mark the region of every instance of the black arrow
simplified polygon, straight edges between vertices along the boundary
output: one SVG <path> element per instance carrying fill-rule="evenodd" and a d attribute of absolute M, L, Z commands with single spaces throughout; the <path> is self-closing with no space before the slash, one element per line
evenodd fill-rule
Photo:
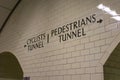
<path fill-rule="evenodd" d="M 100 19 L 96 22 L 98 23 L 102 23 L 103 21 L 104 20 Z"/>

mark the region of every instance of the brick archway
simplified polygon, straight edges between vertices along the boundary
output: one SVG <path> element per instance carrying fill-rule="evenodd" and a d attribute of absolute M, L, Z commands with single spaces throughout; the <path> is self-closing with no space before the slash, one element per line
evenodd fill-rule
<path fill-rule="evenodd" d="M 120 80 L 120 42 L 115 49 L 113 51 L 105 63 L 103 67 L 104 67 L 104 80 Z"/>
<path fill-rule="evenodd" d="M 99 62 L 103 65 L 104 65 L 107 60 L 110 56 L 113 51 L 120 42 L 120 32 L 115 38 L 111 44 L 106 50 L 105 53 L 101 58 Z"/>
<path fill-rule="evenodd" d="M 120 44 L 120 33 L 117 35 L 116 36 L 113 41 L 106 50 L 104 55 L 101 57 L 100 62 L 103 67 L 103 72 L 104 80 L 119 80 L 120 78 L 120 77 L 116 76 L 120 74 L 120 73 L 116 72 L 117 71 L 119 70 L 116 68 L 120 67 L 120 65 L 119 67 L 120 63 L 119 61 L 119 65 L 117 66 L 114 65 L 117 64 L 118 61 L 115 60 L 119 58 L 120 61 L 120 57 L 119 55 L 120 53 L 119 54 L 115 52 L 117 52 L 117 51 L 120 52 L 120 51 L 118 51 L 118 48 L 120 50 L 120 46 L 119 48 Z M 116 53 L 119 57 L 116 58 L 115 57 Z M 114 73 L 114 77 L 113 75 Z"/>
<path fill-rule="evenodd" d="M 4 53 L 0 53 L 0 78 L 4 79 L 8 79 L 12 80 L 10 79 L 15 80 L 22 80 L 23 78 L 23 72 L 21 67 L 17 59 L 12 53 L 8 52 L 2 52 Z"/>

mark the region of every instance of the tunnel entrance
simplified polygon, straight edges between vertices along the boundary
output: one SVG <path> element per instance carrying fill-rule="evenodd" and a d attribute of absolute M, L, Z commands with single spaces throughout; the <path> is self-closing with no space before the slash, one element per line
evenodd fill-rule
<path fill-rule="evenodd" d="M 120 80 L 120 43 L 119 43 L 110 56 L 104 65 L 104 80 Z"/>
<path fill-rule="evenodd" d="M 21 67 L 17 59 L 12 53 L 8 52 L 2 52 L 4 53 L 0 53 L 0 80 L 22 80 L 23 78 L 23 72 Z"/>

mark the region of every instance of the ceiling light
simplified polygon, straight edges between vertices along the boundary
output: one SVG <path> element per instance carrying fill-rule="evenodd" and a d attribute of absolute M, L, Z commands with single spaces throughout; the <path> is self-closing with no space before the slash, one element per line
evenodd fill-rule
<path fill-rule="evenodd" d="M 96 7 L 99 9 L 100 9 L 108 14 L 109 14 L 113 17 L 112 18 L 118 21 L 120 21 L 120 17 L 119 14 L 118 15 L 116 11 L 112 10 L 108 7 L 102 4 L 100 4 Z"/>

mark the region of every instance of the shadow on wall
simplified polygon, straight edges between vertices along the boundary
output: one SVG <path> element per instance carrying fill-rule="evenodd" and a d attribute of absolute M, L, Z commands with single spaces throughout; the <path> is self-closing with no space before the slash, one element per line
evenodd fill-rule
<path fill-rule="evenodd" d="M 23 80 L 23 72 L 21 67 L 17 59 L 12 53 L 8 52 L 2 52 L 4 53 L 0 53 L 0 80 Z"/>
<path fill-rule="evenodd" d="M 104 80 L 120 80 L 120 43 L 119 43 L 110 56 L 104 65 Z"/>

